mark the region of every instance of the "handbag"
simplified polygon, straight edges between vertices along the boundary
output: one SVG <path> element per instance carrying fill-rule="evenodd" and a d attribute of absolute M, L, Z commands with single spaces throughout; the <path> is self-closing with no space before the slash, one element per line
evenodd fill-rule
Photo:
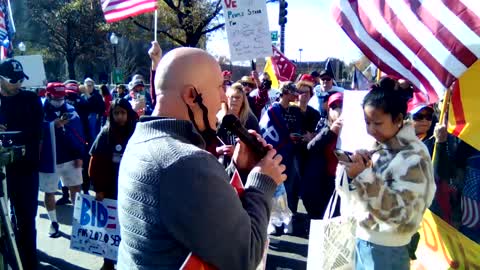
<path fill-rule="evenodd" d="M 337 204 L 339 196 L 338 188 L 348 188 L 348 184 L 344 170 L 341 176 L 341 180 L 343 179 L 344 184 L 340 184 L 334 191 L 326 208 L 323 219 L 319 220 L 311 220 L 309 242 L 307 265 L 307 270 L 349 270 L 354 269 L 355 261 L 355 234 L 356 222 L 352 215 L 346 214 L 336 217 L 332 217 Z"/>

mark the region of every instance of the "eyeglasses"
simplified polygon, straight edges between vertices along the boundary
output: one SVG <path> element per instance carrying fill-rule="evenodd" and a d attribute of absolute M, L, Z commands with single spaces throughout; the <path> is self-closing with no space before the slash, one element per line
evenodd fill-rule
<path fill-rule="evenodd" d="M 433 114 L 426 114 L 416 113 L 418 114 L 414 114 L 412 118 L 413 118 L 414 121 L 419 121 L 423 120 L 432 121 L 433 117 Z"/>
<path fill-rule="evenodd" d="M 329 78 L 321 78 L 322 81 L 330 81 L 333 79 Z"/>
<path fill-rule="evenodd" d="M 245 82 L 243 82 L 240 84 L 244 87 L 248 87 L 253 88 L 256 86 L 254 84 Z"/>

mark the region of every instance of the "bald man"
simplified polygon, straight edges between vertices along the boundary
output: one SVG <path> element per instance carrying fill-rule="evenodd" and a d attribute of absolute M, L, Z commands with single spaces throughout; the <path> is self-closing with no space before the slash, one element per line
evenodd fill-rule
<path fill-rule="evenodd" d="M 152 116 L 142 118 L 128 144 L 121 163 L 119 181 L 119 217 L 122 239 L 119 249 L 117 269 L 131 270 L 138 269 L 173 269 L 178 270 L 190 252 L 219 269 L 240 270 L 255 269 L 262 257 L 267 237 L 267 229 L 273 194 L 278 184 L 282 183 L 286 178 L 280 156 L 257 134 L 253 133 L 270 151 L 261 161 L 254 160 L 251 151 L 242 143 L 237 145 L 233 159 L 239 172 L 249 172 L 245 192 L 240 200 L 230 184 L 228 174 L 214 156 L 204 150 L 206 142 L 215 135 L 216 114 L 226 98 L 222 88 L 223 80 L 220 68 L 215 59 L 203 50 L 192 48 L 178 48 L 165 55 L 156 69 L 155 87 L 157 96 L 157 103 Z M 227 170 L 235 170 L 233 163 Z"/>

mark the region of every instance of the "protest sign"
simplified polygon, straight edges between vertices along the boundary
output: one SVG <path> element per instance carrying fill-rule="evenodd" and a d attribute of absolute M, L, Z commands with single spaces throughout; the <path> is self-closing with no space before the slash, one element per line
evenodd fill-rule
<path fill-rule="evenodd" d="M 266 57 L 272 55 L 271 38 L 269 27 L 266 3 L 265 1 L 243 0 L 222 0 L 224 12 L 225 22 L 231 57 L 231 61 L 242 61 Z"/>
<path fill-rule="evenodd" d="M 420 235 L 420 239 L 416 254 L 417 260 L 411 262 L 411 269 L 417 270 L 436 269 L 440 270 L 455 269 L 480 269 L 480 245 L 472 241 L 433 213 L 428 209 L 425 214 L 419 230 Z"/>
<path fill-rule="evenodd" d="M 105 199 L 102 201 L 96 201 L 94 197 L 77 193 L 72 224 L 72 230 L 70 248 L 113 260 L 117 260 L 118 249 L 120 242 L 120 229 L 117 216 L 117 200 Z"/>
<path fill-rule="evenodd" d="M 345 90 L 344 93 L 342 115 L 343 121 L 343 125 L 337 145 L 337 148 L 348 151 L 353 152 L 360 149 L 365 149 L 370 150 L 375 142 L 374 138 L 367 133 L 363 110 L 362 106 L 363 100 L 368 91 L 349 91 Z"/>

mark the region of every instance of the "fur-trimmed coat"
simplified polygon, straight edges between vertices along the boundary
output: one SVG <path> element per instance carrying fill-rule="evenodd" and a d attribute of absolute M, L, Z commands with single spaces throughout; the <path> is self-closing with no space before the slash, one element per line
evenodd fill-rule
<path fill-rule="evenodd" d="M 362 211 L 356 213 L 356 217 L 358 222 L 357 233 L 358 238 L 377 244 L 385 246 L 402 246 L 408 244 L 412 236 L 417 230 L 422 220 L 425 209 L 431 205 L 436 189 L 430 155 L 426 147 L 415 135 L 414 128 L 410 122 L 406 122 L 395 137 L 384 143 L 375 143 L 375 149 L 382 149 L 373 154 L 372 161 L 372 166 L 366 169 L 351 182 L 355 188 L 355 201 Z"/>

